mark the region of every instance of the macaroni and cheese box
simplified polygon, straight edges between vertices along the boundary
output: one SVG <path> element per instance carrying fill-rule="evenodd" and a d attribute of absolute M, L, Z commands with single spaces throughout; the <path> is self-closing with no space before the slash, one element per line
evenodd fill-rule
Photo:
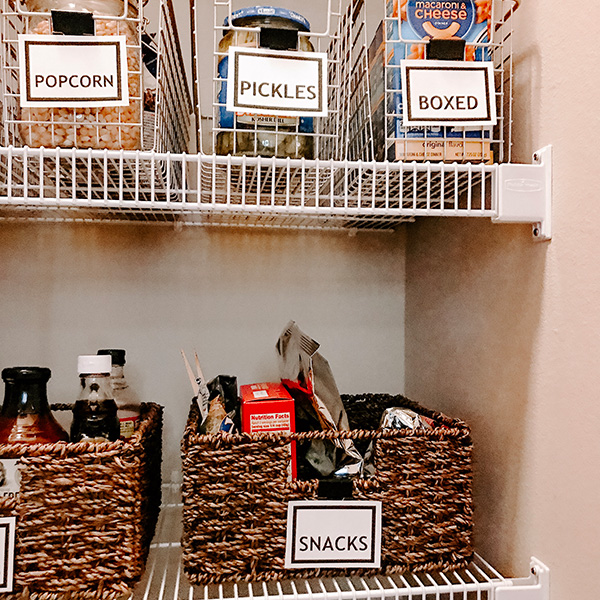
<path fill-rule="evenodd" d="M 388 95 L 388 114 L 394 115 L 387 123 L 388 130 L 387 159 L 392 161 L 411 160 L 484 161 L 491 159 L 490 144 L 491 129 L 487 127 L 465 127 L 449 126 L 427 127 L 406 127 L 402 125 L 402 82 L 400 62 L 405 59 L 414 60 L 425 59 L 427 42 L 432 39 L 465 39 L 465 61 L 482 61 L 491 59 L 486 45 L 490 38 L 492 0 L 387 0 L 386 32 L 387 50 L 383 57 L 386 62 Z"/>
<path fill-rule="evenodd" d="M 295 408 L 293 399 L 285 387 L 281 383 L 267 382 L 240 386 L 242 421 L 242 430 L 246 433 L 258 433 L 277 432 L 290 433 L 295 432 Z M 296 452 L 295 441 L 290 444 L 291 450 L 290 473 L 292 479 L 296 479 Z"/>

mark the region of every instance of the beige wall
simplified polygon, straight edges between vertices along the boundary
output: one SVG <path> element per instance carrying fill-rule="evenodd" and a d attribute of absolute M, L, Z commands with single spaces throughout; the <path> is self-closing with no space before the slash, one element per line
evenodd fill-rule
<path fill-rule="evenodd" d="M 583 3 L 524 0 L 516 15 L 514 131 L 516 161 L 529 163 L 532 152 L 550 143 L 554 151 L 553 240 L 547 244 L 532 243 L 528 226 L 495 225 L 481 221 L 427 220 L 408 229 L 407 254 L 406 376 L 408 393 L 460 415 L 472 425 L 475 444 L 476 537 L 478 550 L 506 574 L 524 574 L 532 554 L 551 567 L 551 600 L 593 600 L 599 597 L 595 576 L 600 560 L 600 342 L 599 195 L 595 184 L 596 160 L 588 154 L 600 134 L 598 107 L 600 53 L 597 44 L 581 44 L 576 15 Z M 592 24 L 600 19 L 600 4 L 589 2 L 580 18 Z"/>
<path fill-rule="evenodd" d="M 123 347 L 128 351 L 126 374 L 142 399 L 165 405 L 165 475 L 180 467 L 179 445 L 192 391 L 180 353 L 183 348 L 190 359 L 197 349 L 206 378 L 222 373 L 236 375 L 240 384 L 278 378 L 275 342 L 290 318 L 321 344 L 322 353 L 329 361 L 342 393 L 377 391 L 398 393 L 403 390 L 404 318 L 404 232 L 393 234 L 362 234 L 352 237 L 346 233 L 224 230 L 188 228 L 178 232 L 170 226 L 34 224 L 0 224 L 0 368 L 22 364 L 50 366 L 53 375 L 48 388 L 53 402 L 73 401 L 78 393 L 77 354 L 95 353 L 100 347 Z"/>

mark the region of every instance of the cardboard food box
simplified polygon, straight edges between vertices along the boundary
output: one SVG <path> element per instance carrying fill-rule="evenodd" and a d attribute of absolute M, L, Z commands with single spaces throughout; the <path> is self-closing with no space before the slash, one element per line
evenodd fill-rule
<path fill-rule="evenodd" d="M 295 432 L 295 415 L 294 400 L 282 383 L 267 382 L 240 386 L 242 413 L 242 430 L 246 433 L 256 433 L 279 432 L 290 433 Z M 290 444 L 291 449 L 290 474 L 291 479 L 296 479 L 296 450 L 295 441 Z"/>
<path fill-rule="evenodd" d="M 429 126 L 403 126 L 402 87 L 400 64 L 403 59 L 425 59 L 427 42 L 434 36 L 444 38 L 449 27 L 457 30 L 452 39 L 464 39 L 466 44 L 465 61 L 490 61 L 489 45 L 491 28 L 491 0 L 453 0 L 446 2 L 407 0 L 386 0 L 386 52 L 383 56 L 387 73 L 388 107 L 386 159 L 392 161 L 432 160 L 488 162 L 492 159 L 490 144 L 492 133 L 491 127 Z"/>

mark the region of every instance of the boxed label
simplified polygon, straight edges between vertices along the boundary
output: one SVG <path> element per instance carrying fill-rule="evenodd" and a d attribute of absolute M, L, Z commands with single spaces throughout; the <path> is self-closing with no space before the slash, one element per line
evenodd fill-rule
<path fill-rule="evenodd" d="M 255 433 L 278 432 L 291 433 L 295 431 L 295 417 L 294 400 L 282 383 L 267 382 L 240 386 L 242 418 L 242 430 L 246 433 Z M 295 441 L 291 443 L 290 477 L 295 480 L 296 474 L 296 450 Z"/>

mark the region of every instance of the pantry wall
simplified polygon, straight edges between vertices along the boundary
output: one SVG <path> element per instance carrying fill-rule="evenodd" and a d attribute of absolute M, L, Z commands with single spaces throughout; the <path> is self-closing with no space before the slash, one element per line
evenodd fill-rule
<path fill-rule="evenodd" d="M 592 599 L 599 597 L 594 575 L 600 563 L 600 480 L 597 475 L 600 458 L 600 335 L 600 283 L 598 227 L 600 220 L 594 162 L 586 154 L 586 142 L 600 135 L 600 121 L 596 110 L 600 81 L 597 77 L 600 51 L 596 45 L 586 50 L 570 42 L 577 37 L 577 20 L 568 16 L 575 3 L 523 1 L 514 18 L 514 162 L 528 162 L 533 152 L 551 143 L 553 148 L 553 234 L 551 243 L 532 244 L 529 227 L 494 225 L 483 221 L 423 220 L 407 228 L 406 335 L 406 393 L 466 419 L 473 428 L 475 451 L 475 517 L 476 545 L 502 572 L 515 574 L 534 554 L 551 569 L 551 600 Z M 585 19 L 594 22 L 600 18 L 600 5 L 587 5 Z"/>
<path fill-rule="evenodd" d="M 596 73 L 600 52 L 594 47 L 579 51 L 569 42 L 578 36 L 564 16 L 564 3 L 523 1 L 515 16 L 514 161 L 530 163 L 532 152 L 550 143 L 554 150 L 554 191 L 553 242 L 533 243 L 529 226 L 496 225 L 482 219 L 424 219 L 392 233 L 241 230 L 123 224 L 0 223 L 0 365 L 39 364 L 53 369 L 48 391 L 53 402 L 71 401 L 77 393 L 76 355 L 111 346 L 128 349 L 127 377 L 142 399 L 165 405 L 164 478 L 179 469 L 179 444 L 191 393 L 180 352 L 197 350 L 206 376 L 235 374 L 241 384 L 278 377 L 274 341 L 290 318 L 320 342 L 342 392 L 403 392 L 430 407 L 467 420 L 472 427 L 475 446 L 476 549 L 507 575 L 523 575 L 532 554 L 549 565 L 552 576 L 551 600 L 595 599 L 591 570 L 600 563 L 600 484 L 594 470 L 600 458 L 597 340 L 600 312 L 593 304 L 600 291 L 600 275 L 595 262 L 598 218 L 589 168 L 582 159 L 583 139 L 594 139 L 600 124 L 575 105 L 593 107 L 600 84 L 588 80 L 584 91 L 581 73 Z M 188 3 L 176 1 L 182 40 L 188 41 Z M 321 3 L 313 0 L 301 9 L 313 20 Z M 600 17 L 600 7 L 593 6 L 589 17 Z"/>

